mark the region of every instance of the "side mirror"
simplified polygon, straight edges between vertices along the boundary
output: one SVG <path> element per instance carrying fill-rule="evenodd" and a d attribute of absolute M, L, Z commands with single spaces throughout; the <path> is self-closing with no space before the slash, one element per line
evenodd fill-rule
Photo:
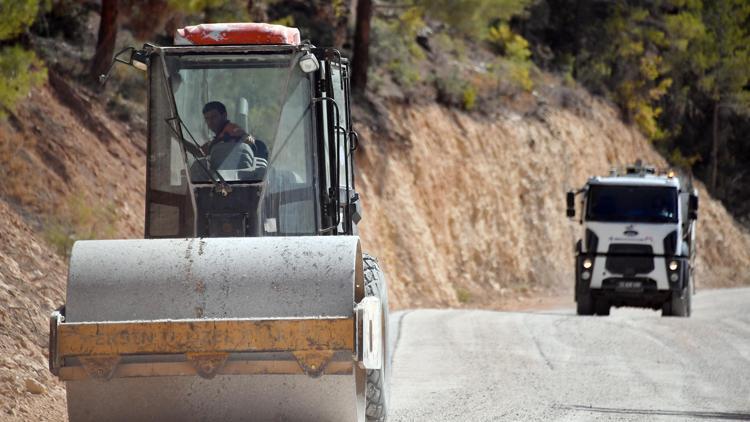
<path fill-rule="evenodd" d="M 106 73 L 99 76 L 99 81 L 101 85 L 104 85 L 109 78 L 114 66 L 118 62 L 132 66 L 137 69 L 144 71 L 148 70 L 148 53 L 144 50 L 137 50 L 133 47 L 127 47 L 114 55 L 112 62 Z"/>
<path fill-rule="evenodd" d="M 566 215 L 571 218 L 575 217 L 575 193 L 572 191 L 568 191 L 566 197 Z"/>
<path fill-rule="evenodd" d="M 697 220 L 697 213 L 699 206 L 698 196 L 695 194 L 691 194 L 689 195 L 688 204 L 688 219 L 693 220 Z"/>
<path fill-rule="evenodd" d="M 148 53 L 144 50 L 133 50 L 131 55 L 129 64 L 138 69 L 142 71 L 148 71 L 148 64 L 149 60 Z"/>

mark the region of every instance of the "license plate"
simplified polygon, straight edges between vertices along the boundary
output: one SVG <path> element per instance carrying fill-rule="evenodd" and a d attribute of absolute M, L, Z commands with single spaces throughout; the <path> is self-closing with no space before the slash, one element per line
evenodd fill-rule
<path fill-rule="evenodd" d="M 642 286 L 642 282 L 638 281 L 622 281 L 618 283 L 618 287 L 624 289 L 640 289 Z"/>

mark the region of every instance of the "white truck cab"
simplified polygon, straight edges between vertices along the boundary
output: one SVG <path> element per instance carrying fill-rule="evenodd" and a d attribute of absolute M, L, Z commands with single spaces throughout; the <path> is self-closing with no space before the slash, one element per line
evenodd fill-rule
<path fill-rule="evenodd" d="M 691 298 L 694 288 L 693 281 L 695 234 L 695 222 L 697 217 L 698 197 L 689 179 L 678 177 L 673 171 L 659 172 L 653 167 L 644 166 L 639 162 L 622 170 L 613 169 L 608 177 L 591 177 L 583 188 L 567 193 L 567 216 L 573 220 L 577 215 L 582 229 L 581 237 L 575 245 L 576 263 L 575 297 L 578 315 L 608 315 L 611 307 L 630 306 L 661 309 L 664 316 L 689 316 L 691 311 Z"/>

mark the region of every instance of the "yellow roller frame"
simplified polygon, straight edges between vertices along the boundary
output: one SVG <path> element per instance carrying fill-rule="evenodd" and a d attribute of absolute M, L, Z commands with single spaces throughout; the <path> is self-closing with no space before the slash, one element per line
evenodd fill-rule
<path fill-rule="evenodd" d="M 82 379 L 88 377 L 99 378 L 180 375 L 199 375 L 209 379 L 218 374 L 279 374 L 302 373 L 309 375 L 352 373 L 352 361 L 331 361 L 337 351 L 347 351 L 356 356 L 354 318 L 339 317 L 317 318 L 171 320 L 111 322 L 64 323 L 61 316 L 53 314 L 51 321 L 50 364 L 51 370 L 65 380 Z M 229 360 L 230 353 L 245 353 L 250 352 L 289 352 L 297 362 L 273 360 Z M 181 361 L 120 363 L 123 356 L 177 355 Z M 77 358 L 80 365 L 65 365 L 67 358 Z"/>

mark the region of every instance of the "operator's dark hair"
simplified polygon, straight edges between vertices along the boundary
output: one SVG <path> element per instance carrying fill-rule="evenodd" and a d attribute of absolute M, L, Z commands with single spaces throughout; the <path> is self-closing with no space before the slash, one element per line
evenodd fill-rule
<path fill-rule="evenodd" d="M 205 104 L 202 110 L 203 115 L 204 114 L 211 110 L 215 110 L 219 112 L 221 114 L 226 114 L 227 112 L 226 108 L 224 104 L 218 101 L 212 101 Z"/>

